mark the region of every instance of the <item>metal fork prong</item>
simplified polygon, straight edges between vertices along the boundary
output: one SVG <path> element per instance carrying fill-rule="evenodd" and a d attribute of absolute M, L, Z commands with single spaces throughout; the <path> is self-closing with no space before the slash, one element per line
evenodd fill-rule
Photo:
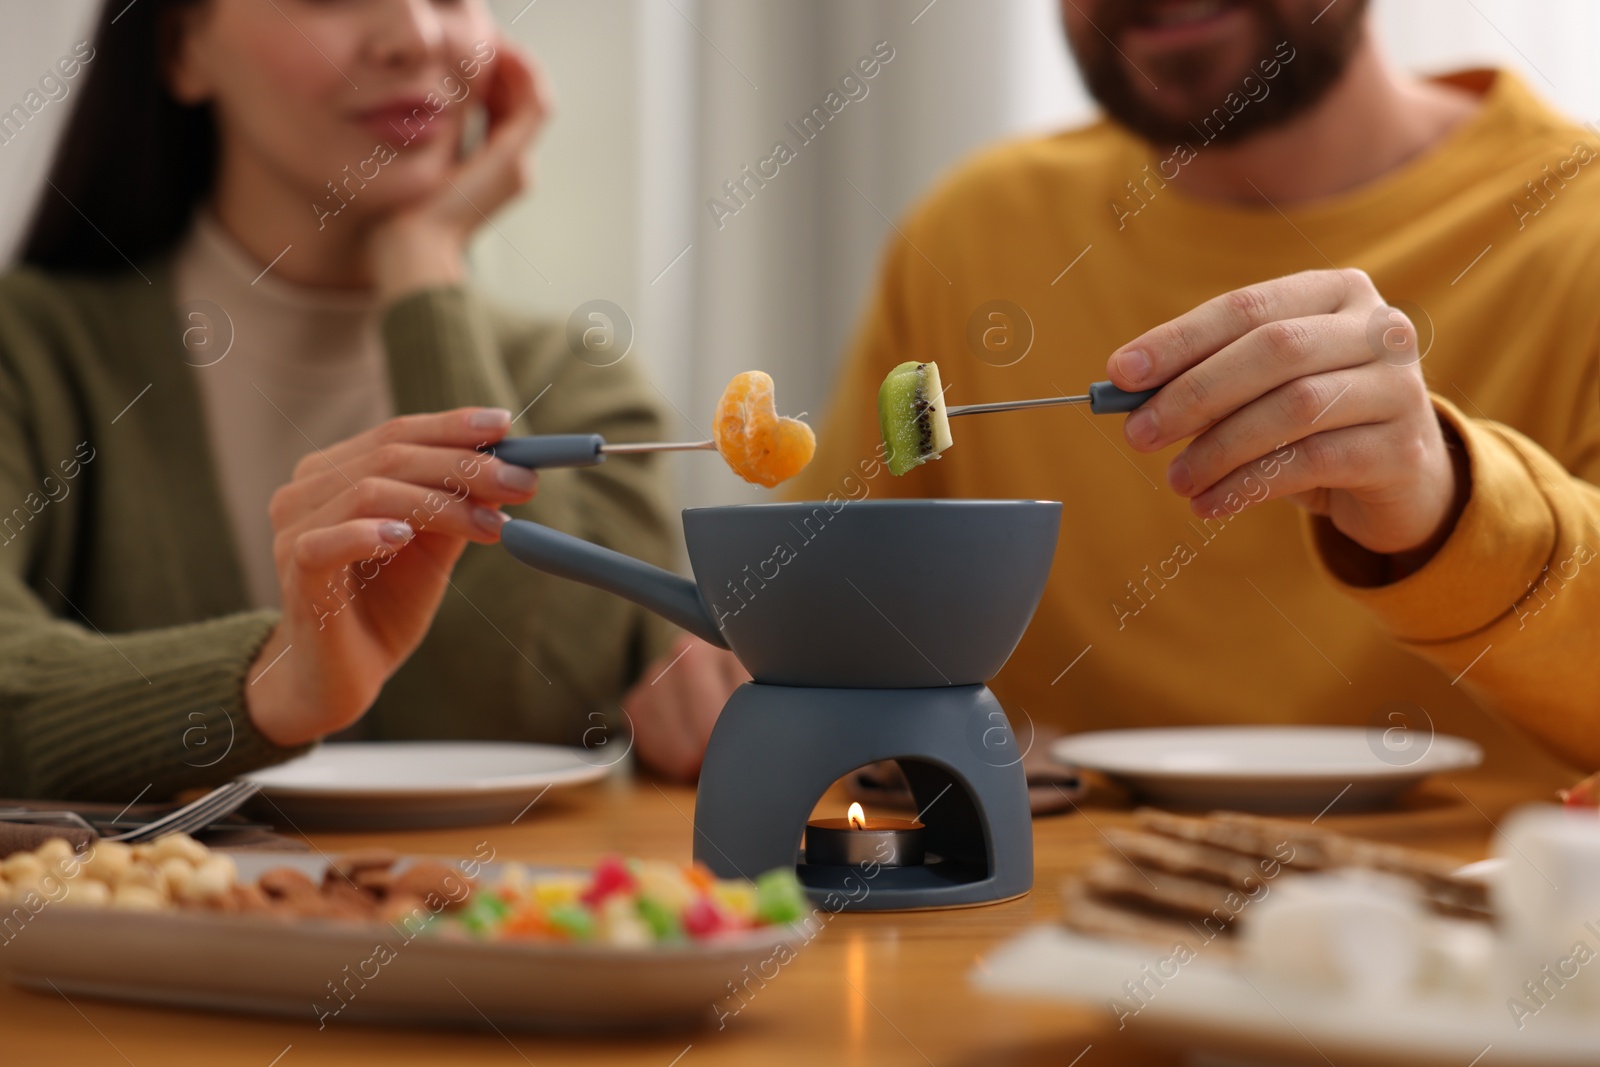
<path fill-rule="evenodd" d="M 216 803 L 202 809 L 198 808 L 182 821 L 182 827 L 175 831 L 169 828 L 168 833 L 175 832 L 192 833 L 230 815 L 252 797 L 258 790 L 258 785 L 250 782 L 235 782 L 231 784 L 237 787 L 226 795 L 217 797 Z"/>
<path fill-rule="evenodd" d="M 132 830 L 102 838 L 104 840 L 133 844 L 151 840 L 170 833 L 179 832 L 190 814 L 197 810 L 210 811 L 220 796 L 224 798 L 232 794 L 235 783 L 229 783 L 188 804 Z"/>
<path fill-rule="evenodd" d="M 163 835 L 180 832 L 186 833 L 204 826 L 237 809 L 257 788 L 251 783 L 232 782 L 208 795 L 192 809 L 182 812 L 180 817 L 158 832 Z"/>
<path fill-rule="evenodd" d="M 190 833 L 207 826 L 230 815 L 252 797 L 260 787 L 253 782 L 232 782 L 233 789 L 225 795 L 220 795 L 215 798 L 215 803 L 194 810 L 182 822 L 181 832 Z"/>
<path fill-rule="evenodd" d="M 145 825 L 124 833 L 102 839 L 132 844 L 150 840 L 173 833 L 186 832 L 205 826 L 216 819 L 237 809 L 259 788 L 253 783 L 235 781 L 224 785 L 187 805 Z"/>
<path fill-rule="evenodd" d="M 25 809 L 0 809 L 0 822 L 24 822 L 42 825 L 66 825 L 95 834 L 101 840 L 128 843 L 137 843 L 174 833 L 188 833 L 202 828 L 233 813 L 259 789 L 255 783 L 235 781 L 215 789 L 201 797 L 156 819 L 120 834 L 99 834 L 94 826 L 79 813 L 71 811 L 40 811 Z"/>

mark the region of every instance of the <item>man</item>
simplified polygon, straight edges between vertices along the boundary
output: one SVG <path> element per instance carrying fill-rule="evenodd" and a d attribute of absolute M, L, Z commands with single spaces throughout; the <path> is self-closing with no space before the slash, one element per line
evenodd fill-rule
<path fill-rule="evenodd" d="M 1029 632 L 994 686 L 1025 739 L 1024 719 L 1071 728 L 1242 722 L 1373 723 L 1393 732 L 1392 762 L 1415 758 L 1431 729 L 1483 740 L 1491 761 L 1549 761 L 1499 719 L 1502 714 L 1571 764 L 1600 767 L 1600 565 L 1600 421 L 1597 416 L 1596 344 L 1600 337 L 1600 143 L 1541 104 L 1509 73 L 1474 70 L 1424 82 L 1389 67 L 1376 46 L 1363 0 L 1063 0 L 1064 27 L 1082 73 L 1109 120 L 985 152 L 941 184 L 892 236 L 878 291 L 798 495 L 823 498 L 877 452 L 875 397 L 884 373 L 905 359 L 938 361 L 952 405 L 1081 392 L 1095 378 L 1162 393 L 1123 421 L 1060 408 L 960 419 L 946 456 L 898 479 L 876 470 L 864 496 L 1047 497 L 1067 503 L 1054 572 Z"/>

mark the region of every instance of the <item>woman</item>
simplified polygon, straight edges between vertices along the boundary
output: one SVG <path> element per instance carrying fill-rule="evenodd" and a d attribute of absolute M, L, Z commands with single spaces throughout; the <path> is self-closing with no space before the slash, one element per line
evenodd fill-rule
<path fill-rule="evenodd" d="M 0 279 L 0 509 L 0 653 L 0 795 L 151 798 L 285 759 L 335 731 L 372 739 L 486 737 L 628 745 L 611 718 L 643 663 L 672 661 L 674 632 L 617 599 L 522 568 L 494 545 L 510 512 L 664 564 L 673 556 L 656 467 L 638 458 L 538 476 L 478 452 L 510 433 L 599 432 L 614 440 L 655 438 L 662 430 L 650 390 L 629 362 L 594 367 L 569 353 L 561 330 L 496 313 L 465 288 L 463 250 L 470 233 L 525 186 L 524 154 L 547 115 L 538 75 L 498 33 L 484 0 L 148 0 L 105 8 L 74 115 L 23 249 L 23 267 Z M 689 671 L 681 684 L 627 697 L 645 757 L 664 752 L 681 771 L 676 704 L 701 676 Z"/>

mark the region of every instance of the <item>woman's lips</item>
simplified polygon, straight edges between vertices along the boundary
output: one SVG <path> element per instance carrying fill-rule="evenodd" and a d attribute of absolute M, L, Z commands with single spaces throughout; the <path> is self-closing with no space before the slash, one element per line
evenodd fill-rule
<path fill-rule="evenodd" d="M 422 97 L 399 99 L 355 113 L 354 122 L 370 134 L 390 142 L 399 141 L 412 143 L 431 139 L 439 133 L 445 111 L 436 112 L 429 108 Z"/>

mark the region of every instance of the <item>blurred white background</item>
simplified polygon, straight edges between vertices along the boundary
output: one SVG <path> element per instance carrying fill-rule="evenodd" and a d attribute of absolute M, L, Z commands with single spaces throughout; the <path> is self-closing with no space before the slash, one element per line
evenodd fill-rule
<path fill-rule="evenodd" d="M 1084 122 L 1092 114 L 1061 43 L 1056 0 L 620 0 L 491 0 L 510 33 L 542 59 L 556 88 L 557 116 L 539 147 L 540 186 L 480 237 L 472 253 L 478 279 L 498 298 L 562 320 L 584 301 L 606 298 L 627 311 L 638 334 L 634 353 L 677 414 L 679 432 L 708 437 L 710 409 L 726 380 L 741 369 L 765 368 L 778 380 L 781 410 L 821 417 L 832 369 L 852 333 L 890 225 L 947 166 L 974 147 L 1008 136 Z M 1374 0 L 1381 36 L 1399 63 L 1424 72 L 1487 64 L 1517 68 L 1533 89 L 1581 120 L 1600 119 L 1600 69 L 1590 54 L 1600 35 L 1600 3 L 1575 0 Z M 0 111 L 21 98 L 54 59 L 88 34 L 97 0 L 0 0 Z M 746 164 L 755 165 L 807 113 L 881 40 L 894 49 L 894 59 L 799 156 L 720 228 L 706 203 Z M 0 152 L 0 249 L 12 248 L 70 109 L 52 106 Z M 730 502 L 760 495 L 699 456 L 676 459 L 679 497 L 686 504 Z"/>

